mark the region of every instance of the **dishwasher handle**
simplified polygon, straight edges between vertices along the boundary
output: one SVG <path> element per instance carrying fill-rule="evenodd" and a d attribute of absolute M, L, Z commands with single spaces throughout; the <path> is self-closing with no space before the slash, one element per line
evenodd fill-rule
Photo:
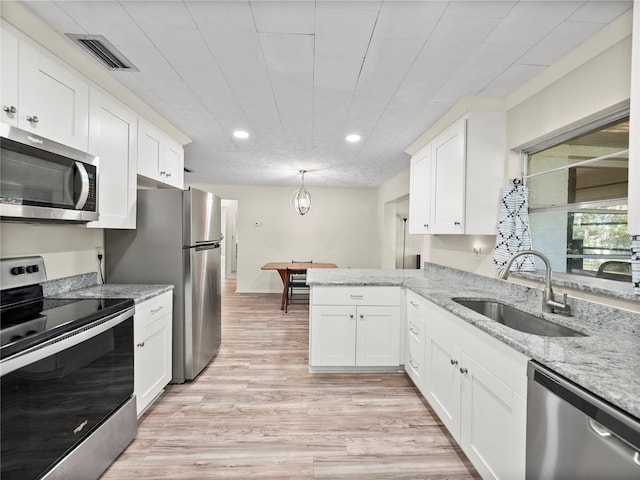
<path fill-rule="evenodd" d="M 617 448 L 623 454 L 627 454 L 631 456 L 632 460 L 636 465 L 640 466 L 640 452 L 617 435 L 589 417 L 588 422 L 589 428 L 604 442 L 610 442 L 614 448 Z"/>

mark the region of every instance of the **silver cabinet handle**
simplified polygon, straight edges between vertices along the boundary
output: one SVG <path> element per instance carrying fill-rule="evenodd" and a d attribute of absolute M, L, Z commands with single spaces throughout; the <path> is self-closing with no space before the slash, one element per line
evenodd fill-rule
<path fill-rule="evenodd" d="M 418 304 L 411 300 L 409 302 L 412 306 L 416 307 L 420 306 Z"/>
<path fill-rule="evenodd" d="M 17 111 L 16 107 L 12 105 L 13 106 L 4 106 L 3 109 L 5 112 L 13 114 L 17 112 Z"/>
<path fill-rule="evenodd" d="M 460 370 L 460 373 L 465 374 L 469 373 L 468 372 L 468 369 L 466 367 L 462 367 L 458 370 Z"/>
<path fill-rule="evenodd" d="M 157 313 L 158 312 L 163 309 L 163 306 L 160 306 L 156 308 L 151 310 L 150 313 L 153 314 Z"/>
<path fill-rule="evenodd" d="M 458 360 L 454 359 L 451 359 L 450 362 L 452 365 L 457 365 L 459 363 Z"/>
<path fill-rule="evenodd" d="M 415 369 L 419 368 L 418 367 L 413 360 L 414 359 L 410 359 L 409 362 L 412 368 L 413 367 Z"/>
<path fill-rule="evenodd" d="M 37 123 L 39 122 L 39 118 L 36 116 L 28 116 L 26 117 L 27 121 L 28 121 L 32 123 Z"/>
<path fill-rule="evenodd" d="M 145 346 L 145 342 L 144 341 L 137 344 L 138 347 L 143 347 Z"/>
<path fill-rule="evenodd" d="M 350 297 L 352 299 L 362 299 L 363 297 L 363 295 L 361 294 L 357 295 L 351 294 Z"/>
<path fill-rule="evenodd" d="M 413 327 L 412 325 L 409 329 L 411 333 L 417 336 L 418 336 L 420 332 L 413 328 Z"/>

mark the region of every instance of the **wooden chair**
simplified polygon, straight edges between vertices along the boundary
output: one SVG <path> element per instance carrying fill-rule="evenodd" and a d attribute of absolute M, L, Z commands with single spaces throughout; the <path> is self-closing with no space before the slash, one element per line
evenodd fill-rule
<path fill-rule="evenodd" d="M 287 268 L 286 271 L 286 280 L 287 284 L 286 286 L 287 294 L 286 292 L 285 313 L 288 313 L 288 306 L 292 304 L 309 304 L 309 297 L 310 289 L 306 282 L 306 270 L 293 269 Z"/>

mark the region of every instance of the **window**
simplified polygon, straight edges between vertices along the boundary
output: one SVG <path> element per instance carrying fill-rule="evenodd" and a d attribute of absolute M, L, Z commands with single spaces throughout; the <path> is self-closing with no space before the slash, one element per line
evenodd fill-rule
<path fill-rule="evenodd" d="M 629 234 L 627 228 L 628 164 L 629 116 L 624 116 L 564 137 L 553 144 L 527 153 L 526 158 L 527 184 L 529 188 L 529 212 L 533 247 L 549 256 L 554 271 L 631 282 Z"/>

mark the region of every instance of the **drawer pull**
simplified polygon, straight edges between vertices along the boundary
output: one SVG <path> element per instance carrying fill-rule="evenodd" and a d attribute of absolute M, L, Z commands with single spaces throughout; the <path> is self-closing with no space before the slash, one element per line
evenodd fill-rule
<path fill-rule="evenodd" d="M 352 299 L 362 299 L 363 297 L 363 295 L 361 294 L 357 295 L 351 294 L 350 297 Z"/>
<path fill-rule="evenodd" d="M 410 359 L 409 362 L 411 367 L 417 370 L 418 369 L 418 365 L 412 360 L 414 359 Z"/>
<path fill-rule="evenodd" d="M 163 307 L 162 305 L 156 308 L 151 310 L 150 313 L 153 314 L 157 313 L 164 308 Z"/>
<path fill-rule="evenodd" d="M 451 359 L 450 362 L 452 365 L 457 365 L 459 363 L 458 360 L 454 359 Z"/>
<path fill-rule="evenodd" d="M 351 319 L 355 318 L 354 317 L 354 314 L 350 314 L 349 317 Z"/>
<path fill-rule="evenodd" d="M 466 367 L 462 367 L 459 369 L 461 374 L 466 374 L 468 373 L 468 369 Z"/>
<path fill-rule="evenodd" d="M 410 331 L 413 335 L 418 336 L 420 332 L 414 329 L 412 325 L 410 328 Z"/>
<path fill-rule="evenodd" d="M 416 307 L 420 306 L 418 304 L 411 300 L 409 302 L 412 306 Z"/>
<path fill-rule="evenodd" d="M 364 314 L 361 314 L 359 315 L 361 320 L 364 320 Z"/>
<path fill-rule="evenodd" d="M 145 342 L 144 341 L 137 344 L 138 347 L 143 347 L 145 346 Z"/>

